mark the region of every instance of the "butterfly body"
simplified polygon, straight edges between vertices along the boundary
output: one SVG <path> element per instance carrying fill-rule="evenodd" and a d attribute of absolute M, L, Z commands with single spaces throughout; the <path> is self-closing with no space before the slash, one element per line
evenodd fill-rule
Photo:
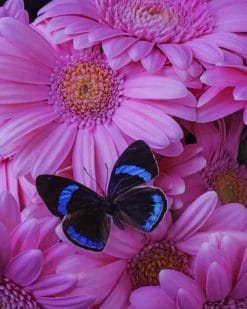
<path fill-rule="evenodd" d="M 63 232 L 70 241 L 76 245 L 83 248 L 95 251 L 102 251 L 108 239 L 112 220 L 120 229 L 124 229 L 124 224 L 131 226 L 143 232 L 151 232 L 160 222 L 166 210 L 167 203 L 164 194 L 160 189 L 148 186 L 140 187 L 140 185 L 147 183 L 158 174 L 158 170 L 157 163 L 148 145 L 141 141 L 136 141 L 127 148 L 119 158 L 113 167 L 107 191 L 104 197 L 89 188 L 71 179 L 53 175 L 41 175 L 37 177 L 36 184 L 38 192 L 44 201 L 51 213 L 62 219 L 62 224 Z"/>

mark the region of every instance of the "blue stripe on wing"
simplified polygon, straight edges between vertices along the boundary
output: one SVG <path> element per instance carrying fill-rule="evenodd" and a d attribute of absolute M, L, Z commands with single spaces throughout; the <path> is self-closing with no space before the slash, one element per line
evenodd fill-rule
<path fill-rule="evenodd" d="M 64 188 L 61 192 L 59 196 L 58 203 L 58 207 L 57 211 L 63 215 L 67 215 L 68 213 L 67 205 L 71 198 L 74 192 L 79 189 L 79 186 L 75 184 L 73 184 Z"/>
<path fill-rule="evenodd" d="M 147 232 L 151 230 L 158 220 L 163 210 L 164 203 L 163 202 L 162 198 L 159 194 L 155 193 L 154 195 L 153 193 L 152 199 L 154 203 L 153 206 L 153 211 L 151 215 L 142 227 L 144 228 Z"/>
<path fill-rule="evenodd" d="M 101 240 L 100 242 L 96 241 L 93 241 L 77 232 L 76 231 L 73 226 L 69 226 L 67 229 L 67 232 L 71 239 L 72 239 L 78 243 L 82 245 L 90 248 L 99 250 L 103 249 L 104 245 L 104 244 Z"/>
<path fill-rule="evenodd" d="M 143 168 L 135 166 L 136 165 L 122 165 L 115 169 L 115 175 L 120 174 L 127 174 L 133 176 L 137 176 L 143 179 L 145 183 L 146 182 L 149 182 L 152 178 L 152 177 L 151 173 L 150 173 Z"/>

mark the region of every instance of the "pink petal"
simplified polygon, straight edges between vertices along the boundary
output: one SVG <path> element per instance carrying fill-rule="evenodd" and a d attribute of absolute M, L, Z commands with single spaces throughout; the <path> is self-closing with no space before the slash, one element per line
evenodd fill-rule
<path fill-rule="evenodd" d="M 29 249 L 35 249 L 38 247 L 39 239 L 39 233 L 40 231 L 39 226 L 36 219 L 29 219 L 24 222 L 15 229 L 12 234 L 12 252 L 13 256 L 17 255 L 20 252 L 22 252 Z"/>
<path fill-rule="evenodd" d="M 102 189 L 105 192 L 109 179 L 109 171 L 111 171 L 115 162 L 117 158 L 118 157 L 116 148 L 114 143 L 109 134 L 105 129 L 104 126 L 96 126 L 94 130 L 94 142 L 96 146 L 97 144 L 97 149 L 95 146 L 95 157 L 97 173 L 97 179 Z M 107 145 L 105 142 L 107 139 Z"/>
<path fill-rule="evenodd" d="M 44 267 L 42 271 L 42 275 L 48 275 L 52 273 L 56 272 L 58 265 L 57 261 L 66 259 L 66 256 L 70 255 L 71 253 L 68 246 L 65 244 L 63 244 L 59 243 L 47 249 L 44 253 Z"/>
<path fill-rule="evenodd" d="M 167 232 L 170 228 L 172 225 L 173 221 L 172 216 L 170 211 L 167 211 L 167 212 L 162 220 L 159 225 L 155 228 L 153 232 L 149 233 L 146 237 L 151 241 L 161 241 L 165 239 Z"/>
<path fill-rule="evenodd" d="M 4 80 L 16 81 L 16 82 L 36 84 L 45 85 L 49 85 L 50 81 L 49 82 L 50 70 L 46 67 L 40 64 L 31 62 L 31 61 L 16 57 L 8 55 L 1 55 L 0 62 L 0 78 Z"/>
<path fill-rule="evenodd" d="M 126 226 L 125 230 L 121 230 L 114 225 L 112 225 L 110 236 L 107 244 L 105 248 L 104 253 L 118 258 L 127 259 L 132 257 L 138 254 L 138 252 L 142 249 L 143 245 L 143 234 L 136 231 L 127 227 Z"/>
<path fill-rule="evenodd" d="M 44 296 L 53 296 L 60 293 L 64 293 L 68 292 L 77 285 L 77 280 L 76 276 L 68 274 L 64 273 L 66 274 L 54 274 L 42 277 L 43 278 L 38 279 L 35 283 L 30 286 L 29 287 L 35 297 Z"/>
<path fill-rule="evenodd" d="M 119 55 L 119 56 L 111 58 L 108 59 L 109 65 L 113 68 L 111 69 L 117 70 L 123 67 L 128 64 L 131 60 L 131 59 L 127 52 L 124 52 Z"/>
<path fill-rule="evenodd" d="M 191 64 L 193 55 L 191 49 L 188 47 L 184 45 L 180 44 L 160 44 L 162 45 L 158 45 L 158 46 L 164 53 L 168 58 L 172 64 L 178 67 L 183 70 L 188 68 Z"/>
<path fill-rule="evenodd" d="M 114 123 L 127 135 L 131 136 L 134 140 L 141 139 L 148 143 L 151 147 L 158 148 L 163 148 L 165 147 L 170 143 L 167 137 L 160 127 L 157 126 L 151 122 L 152 117 L 148 117 L 145 115 L 137 114 L 126 107 L 122 105 L 121 107 L 117 109 L 113 118 Z M 150 122 L 149 123 L 149 127 L 146 126 L 146 121 Z M 154 138 L 155 135 L 155 140 Z"/>
<path fill-rule="evenodd" d="M 220 119 L 237 111 L 243 108 L 244 106 L 244 102 L 238 102 L 233 99 L 231 93 L 231 89 L 226 89 L 219 95 L 214 98 L 210 103 L 206 104 L 201 108 L 198 110 L 198 114 L 197 122 L 201 123 L 213 121 L 219 119 Z"/>
<path fill-rule="evenodd" d="M 132 306 L 131 308 L 136 309 L 165 309 L 163 308 L 170 309 L 175 309 L 177 308 L 174 301 L 166 295 L 162 289 L 158 286 L 150 286 L 146 287 L 142 287 L 136 290 L 131 294 L 130 298 L 130 302 Z"/>
<path fill-rule="evenodd" d="M 237 4 L 239 3 L 235 3 L 235 4 L 231 6 L 227 6 L 219 9 L 214 12 L 214 17 L 216 22 L 215 26 L 221 31 L 219 32 L 242 32 L 246 31 L 247 23 L 246 17 L 247 5 L 243 3 Z M 227 16 L 227 18 L 224 17 Z"/>
<path fill-rule="evenodd" d="M 45 138 L 37 149 L 37 157 L 33 165 L 32 174 L 34 178 L 41 174 L 48 173 L 54 173 L 64 161 L 73 146 L 76 134 L 76 129 L 71 125 L 62 124 L 58 124 L 56 128 L 52 131 L 50 135 Z M 45 159 L 49 157 L 49 160 Z M 53 146 L 56 145 L 56 147 Z"/>
<path fill-rule="evenodd" d="M 244 229 L 246 225 L 247 219 L 247 213 L 245 207 L 239 204 L 233 203 L 231 203 L 218 208 L 214 211 L 214 215 L 210 217 L 206 224 L 204 225 L 202 230 L 209 231 L 217 231 L 232 230 L 236 230 L 240 231 Z"/>
<path fill-rule="evenodd" d="M 18 284 L 22 286 L 27 286 L 33 283 L 38 277 L 41 272 L 43 265 L 43 257 L 41 251 L 35 249 L 31 249 L 21 253 L 12 259 L 6 267 L 5 269 L 5 273 L 4 275 Z"/>
<path fill-rule="evenodd" d="M 94 45 L 96 43 L 89 41 L 88 34 L 86 33 L 84 34 L 79 35 L 74 38 L 73 43 L 75 49 L 82 49 L 90 47 Z"/>
<path fill-rule="evenodd" d="M 130 37 L 119 36 L 119 37 L 103 41 L 102 46 L 105 53 L 108 57 L 114 57 L 118 56 L 134 43 L 137 39 Z"/>
<path fill-rule="evenodd" d="M 244 54 L 246 53 L 246 39 L 245 37 L 240 35 L 241 34 L 230 33 L 226 33 L 222 34 L 222 33 L 215 32 L 205 36 L 204 35 L 204 39 L 205 37 L 219 46 L 228 50 L 231 50 L 237 52 L 235 53 Z"/>
<path fill-rule="evenodd" d="M 47 23 L 46 28 L 48 32 L 53 32 L 60 29 L 64 29 L 66 26 L 65 33 L 65 34 L 69 34 L 68 32 L 70 28 L 70 26 L 73 27 L 73 25 L 77 24 L 84 19 L 83 17 L 79 16 L 60 16 L 49 20 L 49 23 Z M 85 20 L 89 21 L 90 20 L 86 18 Z M 36 21 L 33 22 L 36 23 Z"/>
<path fill-rule="evenodd" d="M 21 219 L 19 207 L 16 201 L 12 195 L 8 192 L 2 192 L 0 195 L 0 222 L 4 224 L 7 229 L 9 233 L 20 223 Z"/>
<path fill-rule="evenodd" d="M 221 265 L 216 262 L 213 262 L 209 267 L 207 275 L 206 284 L 206 289 L 207 299 L 210 301 L 216 301 L 223 300 L 229 293 L 231 289 L 230 277 L 226 269 Z"/>
<path fill-rule="evenodd" d="M 5 226 L 1 223 L 0 224 L 0 233 L 1 237 L 0 248 L 1 255 L 0 253 L 0 273 L 1 277 L 6 264 L 8 263 L 11 253 L 11 241 L 9 235 L 9 233 Z"/>
<path fill-rule="evenodd" d="M 89 295 L 96 299 L 97 303 L 100 303 L 112 290 L 114 288 L 121 277 L 126 266 L 126 261 L 122 260 L 118 260 L 105 266 L 93 269 L 87 272 L 83 272 L 79 275 L 80 279 L 79 285 L 83 292 L 87 295 Z M 97 289 L 94 288 L 97 286 Z"/>
<path fill-rule="evenodd" d="M 233 90 L 233 95 L 235 100 L 245 100 L 246 102 L 247 98 L 247 74 L 246 76 L 246 85 L 240 86 L 235 87 L 234 92 Z"/>
<path fill-rule="evenodd" d="M 105 125 L 105 128 L 107 132 L 108 132 L 112 139 L 115 144 L 116 149 L 119 156 L 121 155 L 124 150 L 128 147 L 128 144 L 125 138 L 125 137 L 116 125 L 112 122 L 109 124 Z"/>
<path fill-rule="evenodd" d="M 77 136 L 75 142 L 73 153 L 72 161 L 73 167 L 73 174 L 76 180 L 80 182 L 94 190 L 96 189 L 96 182 L 93 180 L 96 179 L 95 170 L 95 150 L 93 134 L 90 130 L 86 129 L 78 129 Z M 87 149 L 87 153 L 84 153 L 85 149 Z M 85 172 L 84 167 L 86 170 Z"/>
<path fill-rule="evenodd" d="M 55 228 L 58 224 L 59 223 L 59 219 L 54 217 L 47 217 L 40 219 L 39 224 L 40 222 L 40 229 L 39 244 L 38 248 L 43 251 L 51 247 L 58 242 L 58 239 L 56 234 L 55 233 Z"/>
<path fill-rule="evenodd" d="M 77 296 L 57 297 L 38 297 L 36 298 L 37 302 L 44 306 L 44 308 L 49 309 L 54 309 L 58 308 L 65 309 L 72 309 L 70 308 L 77 309 L 86 309 L 90 308 L 93 303 L 93 299 L 87 295 L 79 295 Z"/>
<path fill-rule="evenodd" d="M 99 25 L 98 27 L 92 30 L 89 34 L 89 40 L 92 42 L 97 42 L 111 38 L 116 37 L 123 35 L 126 35 L 122 32 L 108 27 L 107 26 Z"/>
<path fill-rule="evenodd" d="M 200 247 L 204 242 L 208 241 L 209 235 L 209 233 L 207 232 L 198 233 L 188 239 L 176 242 L 176 247 L 180 250 L 185 252 L 191 255 L 196 255 Z"/>
<path fill-rule="evenodd" d="M 183 146 L 181 142 L 179 141 L 175 141 L 177 142 L 171 142 L 166 148 L 162 149 L 157 149 L 153 148 L 154 151 L 168 157 L 172 156 L 176 156 L 180 155 L 183 151 Z"/>
<path fill-rule="evenodd" d="M 1 34 L 4 38 L 15 46 L 17 46 L 25 55 L 38 62 L 50 67 L 54 66 L 56 60 L 55 51 L 51 45 L 37 32 L 32 28 L 19 22 L 16 20 L 8 18 L 2 18 L 0 22 Z"/>
<path fill-rule="evenodd" d="M 199 97 L 198 101 L 198 105 L 197 107 L 199 108 L 210 102 L 211 98 L 212 99 L 220 93 L 224 88 L 225 87 L 210 87 Z M 202 77 L 206 75 L 202 75 L 201 78 L 204 78 Z"/>
<path fill-rule="evenodd" d="M 185 289 L 187 293 L 186 292 L 187 296 L 188 294 L 192 296 L 198 301 L 202 302 L 204 298 L 203 294 L 202 292 L 193 279 L 180 272 L 174 270 L 168 269 L 164 270 L 162 270 L 159 275 L 160 285 L 161 287 L 169 297 L 175 301 L 181 288 Z"/>
<path fill-rule="evenodd" d="M 154 43 L 145 41 L 137 41 L 128 49 L 128 53 L 131 58 L 133 61 L 137 61 L 142 59 L 146 57 L 151 51 L 153 49 Z"/>
<path fill-rule="evenodd" d="M 82 17 L 76 18 L 78 19 L 73 19 L 73 23 L 71 23 L 71 16 L 69 16 L 68 19 L 68 25 L 65 30 L 65 34 L 70 35 L 85 33 L 87 33 L 95 27 L 98 27 L 99 24 L 95 21 L 87 18 Z M 62 16 L 61 19 L 61 23 L 63 22 L 64 25 L 65 17 L 66 16 Z M 54 20 L 50 20 L 48 24 L 48 28 L 50 25 L 50 23 Z"/>
<path fill-rule="evenodd" d="M 201 300 L 196 299 L 193 294 L 192 294 L 185 289 L 183 288 L 178 289 L 177 298 L 176 305 L 177 303 L 177 308 L 182 309 L 186 309 L 190 308 L 191 309 L 195 309 L 202 308 L 204 302 Z"/>
<path fill-rule="evenodd" d="M 56 116 L 54 113 L 50 113 L 50 105 L 47 109 L 44 105 L 44 107 L 38 111 L 31 112 L 24 114 L 20 117 L 9 120 L 6 124 L 2 125 L 0 131 L 0 144 L 1 150 L 10 143 L 13 143 L 17 141 L 27 134 L 39 128 L 52 121 Z"/>
<path fill-rule="evenodd" d="M 173 225 L 167 235 L 168 239 L 177 241 L 188 238 L 194 234 L 195 234 L 197 230 L 201 228 L 207 221 L 213 212 L 217 202 L 217 194 L 213 191 L 205 193 L 198 198 L 190 205 Z"/>
<path fill-rule="evenodd" d="M 117 303 L 118 308 L 127 308 L 129 303 L 129 296 L 131 292 L 132 288 L 131 284 L 129 280 L 126 275 L 125 273 L 120 279 L 116 286 L 106 299 L 100 306 L 101 309 L 103 309 L 114 308 Z"/>
<path fill-rule="evenodd" d="M 223 52 L 220 49 L 217 45 L 209 41 L 202 39 L 195 39 L 185 44 L 190 48 L 191 48 L 193 52 L 195 57 L 202 61 L 215 64 L 215 63 L 219 62 L 223 62 L 224 58 Z"/>
<path fill-rule="evenodd" d="M 44 85 L 36 85 L 20 83 L 9 81 L 1 81 L 0 86 L 0 104 L 11 104 L 18 103 L 35 102 L 45 100 L 47 100 L 48 96 L 49 87 Z"/>
<path fill-rule="evenodd" d="M 131 77 L 125 82 L 124 95 L 130 98 L 159 100 L 170 99 L 181 98 L 186 96 L 188 92 L 184 85 L 178 81 L 168 78 L 156 75 L 147 75 L 142 74 Z"/>
<path fill-rule="evenodd" d="M 154 73 L 159 71 L 164 65 L 166 61 L 166 57 L 157 49 L 153 49 L 145 58 L 141 59 L 142 64 L 147 71 L 151 73 Z"/>

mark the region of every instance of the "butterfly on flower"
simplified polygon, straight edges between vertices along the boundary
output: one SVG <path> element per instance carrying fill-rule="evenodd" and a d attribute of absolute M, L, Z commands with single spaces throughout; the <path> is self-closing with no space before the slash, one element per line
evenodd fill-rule
<path fill-rule="evenodd" d="M 63 231 L 66 236 L 73 244 L 86 249 L 94 251 L 102 251 L 106 244 L 110 231 L 112 220 L 120 229 L 124 229 L 124 224 L 130 225 L 136 229 L 147 233 L 153 231 L 162 219 L 167 208 L 167 203 L 165 195 L 159 188 L 148 186 L 144 186 L 140 187 L 140 185 L 147 183 L 158 174 L 158 166 L 150 147 L 144 142 L 140 140 L 131 144 L 122 154 L 116 162 L 112 170 L 106 195 L 102 196 L 85 186 L 68 178 L 52 175 L 39 175 L 36 180 L 37 191 L 45 203 L 52 214 L 62 219 L 62 225 Z"/>

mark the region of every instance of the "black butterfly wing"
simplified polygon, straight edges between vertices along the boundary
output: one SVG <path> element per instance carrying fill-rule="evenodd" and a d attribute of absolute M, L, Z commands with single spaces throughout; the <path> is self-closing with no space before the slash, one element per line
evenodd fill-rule
<path fill-rule="evenodd" d="M 38 176 L 36 180 L 36 184 L 37 190 L 39 194 L 47 206 L 51 213 L 58 217 L 62 218 L 70 213 L 71 213 L 87 206 L 91 206 L 99 204 L 102 198 L 95 192 L 85 186 L 70 179 L 58 176 L 52 175 L 48 175 L 44 174 Z"/>
<path fill-rule="evenodd" d="M 97 207 L 87 206 L 82 209 L 67 215 L 62 223 L 63 231 L 66 236 L 71 242 L 77 246 L 90 250 L 99 252 L 103 250 L 108 239 L 111 225 L 111 220 L 110 216 L 104 213 L 102 209 Z"/>
<path fill-rule="evenodd" d="M 164 194 L 160 189 L 153 187 L 140 187 L 138 188 L 134 188 L 123 194 L 118 197 L 115 201 L 117 208 L 116 215 L 118 219 L 127 224 L 141 231 L 146 232 L 152 232 L 162 219 L 167 208 L 167 201 Z"/>
<path fill-rule="evenodd" d="M 148 182 L 155 177 L 158 173 L 158 166 L 153 154 L 149 146 L 143 141 L 140 140 L 133 143 L 124 151 L 115 164 L 112 171 L 109 184 L 108 191 L 108 197 L 113 200 L 116 196 L 125 192 L 131 188 Z"/>

